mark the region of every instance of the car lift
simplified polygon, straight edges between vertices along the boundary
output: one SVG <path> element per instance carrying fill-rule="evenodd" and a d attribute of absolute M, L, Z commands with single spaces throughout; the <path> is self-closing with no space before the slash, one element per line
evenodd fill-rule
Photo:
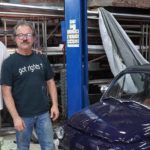
<path fill-rule="evenodd" d="M 62 24 L 62 35 L 63 41 L 66 41 L 66 51 L 67 81 L 67 116 L 70 117 L 76 112 L 80 111 L 83 108 L 89 104 L 88 93 L 88 59 L 87 38 L 87 0 L 65 0 L 65 20 Z"/>

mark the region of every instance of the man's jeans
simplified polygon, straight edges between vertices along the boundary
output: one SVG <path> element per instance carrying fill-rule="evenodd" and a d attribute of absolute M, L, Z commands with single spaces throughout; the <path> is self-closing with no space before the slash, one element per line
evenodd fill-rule
<path fill-rule="evenodd" d="M 29 118 L 23 118 L 23 119 L 25 123 L 25 129 L 23 131 L 19 132 L 17 130 L 16 134 L 17 146 L 17 150 L 29 150 L 30 140 L 32 135 L 33 127 L 34 127 L 37 134 L 39 143 L 40 143 L 41 149 L 42 150 L 54 150 L 53 137 L 53 131 L 51 122 L 49 112 L 45 113 L 44 114 Z"/>

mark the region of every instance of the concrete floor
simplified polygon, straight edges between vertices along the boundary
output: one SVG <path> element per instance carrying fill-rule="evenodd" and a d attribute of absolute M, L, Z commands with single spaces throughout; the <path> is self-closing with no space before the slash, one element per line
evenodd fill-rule
<path fill-rule="evenodd" d="M 7 127 L 3 128 L 0 128 L 0 150 L 17 150 L 17 147 L 15 141 L 16 141 L 15 132 L 14 128 L 12 127 Z M 30 144 L 30 150 L 41 150 L 40 145 L 32 142 Z M 58 147 L 58 140 L 54 139 L 55 150 L 60 150 Z M 56 126 L 57 128 L 57 124 L 53 124 L 54 129 Z"/>
<path fill-rule="evenodd" d="M 15 138 L 15 134 L 12 134 L 8 135 L 2 136 L 3 140 L 2 145 L 0 150 L 16 150 L 16 148 L 17 150 L 16 145 L 14 141 L 17 140 Z M 41 150 L 40 145 L 39 144 L 35 144 L 31 142 L 30 146 L 30 150 Z"/>
<path fill-rule="evenodd" d="M 16 140 L 14 132 L 13 134 L 6 135 L 4 136 L 0 136 L 0 150 L 17 150 L 17 146 L 15 142 Z M 41 150 L 40 145 L 32 142 L 30 144 L 30 150 Z M 54 150 L 62 150 L 58 148 L 58 140 L 56 139 L 54 139 L 54 143 L 55 147 Z"/>

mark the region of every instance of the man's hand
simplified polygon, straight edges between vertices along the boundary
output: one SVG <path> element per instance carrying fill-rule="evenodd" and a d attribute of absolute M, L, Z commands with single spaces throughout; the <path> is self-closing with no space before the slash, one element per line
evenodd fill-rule
<path fill-rule="evenodd" d="M 25 124 L 22 118 L 18 116 L 19 117 L 17 117 L 13 120 L 15 129 L 18 131 L 23 131 L 25 128 Z"/>
<path fill-rule="evenodd" d="M 53 121 L 57 120 L 59 116 L 59 111 L 58 106 L 53 105 L 51 108 L 51 112 L 50 110 L 51 114 L 51 117 Z"/>

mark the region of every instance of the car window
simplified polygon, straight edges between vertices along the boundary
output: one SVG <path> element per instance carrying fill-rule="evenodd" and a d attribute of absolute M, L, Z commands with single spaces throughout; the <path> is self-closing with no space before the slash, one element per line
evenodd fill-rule
<path fill-rule="evenodd" d="M 127 73 L 120 77 L 111 87 L 106 93 L 106 97 L 113 97 L 117 99 L 124 100 L 133 100 L 139 102 L 144 103 L 145 99 L 150 99 L 150 74 L 148 73 Z"/>

